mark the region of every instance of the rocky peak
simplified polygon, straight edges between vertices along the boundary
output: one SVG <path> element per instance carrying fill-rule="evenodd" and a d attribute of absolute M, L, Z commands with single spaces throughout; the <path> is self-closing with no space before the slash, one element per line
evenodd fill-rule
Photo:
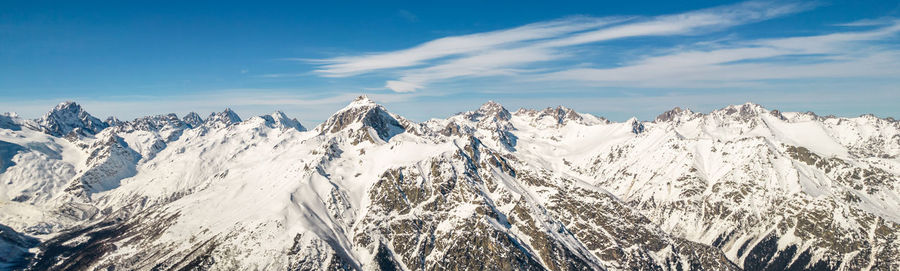
<path fill-rule="evenodd" d="M 561 106 L 557 106 L 556 108 L 551 108 L 549 107 L 540 112 L 539 118 L 545 116 L 554 118 L 558 124 L 564 124 L 568 120 L 580 121 L 583 120 L 583 117 L 572 109 Z"/>
<path fill-rule="evenodd" d="M 361 95 L 357 97 L 346 107 L 363 106 L 373 106 L 378 105 L 373 101 L 366 95 Z"/>
<path fill-rule="evenodd" d="M 182 121 L 186 124 L 192 128 L 197 127 L 203 124 L 204 120 L 200 117 L 200 115 L 195 112 L 191 112 L 189 113 L 183 117 Z"/>
<path fill-rule="evenodd" d="M 109 116 L 104 122 L 110 127 L 122 125 L 124 122 L 120 120 L 116 117 L 113 116 Z"/>
<path fill-rule="evenodd" d="M 259 116 L 265 120 L 267 126 L 274 128 L 286 128 L 295 129 L 299 131 L 306 131 L 306 128 L 295 118 L 290 118 L 280 111 L 277 111 L 269 115 Z"/>
<path fill-rule="evenodd" d="M 737 120 L 742 122 L 746 122 L 754 120 L 763 115 L 769 114 L 782 120 L 787 120 L 779 110 L 768 110 L 760 105 L 754 103 L 748 102 L 741 105 L 731 105 L 718 110 L 713 111 L 711 114 L 729 119 Z"/>
<path fill-rule="evenodd" d="M 380 139 L 386 142 L 395 135 L 404 132 L 406 129 L 399 121 L 382 106 L 373 102 L 365 96 L 359 96 L 348 105 L 334 114 L 317 128 L 320 134 L 332 133 L 336 133 L 346 129 L 371 128 L 375 131 Z"/>
<path fill-rule="evenodd" d="M 53 109 L 36 121 L 40 127 L 41 132 L 58 137 L 66 135 L 71 132 L 76 128 L 81 128 L 80 132 L 86 135 L 94 135 L 108 126 L 107 124 L 83 110 L 80 105 L 73 102 L 68 101 L 59 104 Z"/>
<path fill-rule="evenodd" d="M 634 117 L 633 117 L 627 121 L 630 122 L 632 127 L 632 132 L 635 134 L 639 134 L 644 132 L 645 130 L 645 128 L 642 122 L 641 122 Z"/>
<path fill-rule="evenodd" d="M 484 121 L 488 120 L 503 121 L 510 121 L 511 115 L 508 110 L 498 103 L 493 101 L 489 101 L 484 104 L 478 109 L 469 115 L 470 120 L 475 121 Z"/>
<path fill-rule="evenodd" d="M 668 111 L 664 112 L 656 117 L 655 122 L 666 122 L 673 121 L 678 122 L 690 120 L 690 119 L 701 116 L 702 114 L 693 111 L 689 109 L 683 109 L 679 107 L 676 107 Z"/>
<path fill-rule="evenodd" d="M 226 126 L 241 122 L 241 118 L 233 111 L 229 108 L 226 108 L 224 111 L 210 114 L 210 116 L 206 118 L 205 124 L 215 124 L 220 123 Z"/>
<path fill-rule="evenodd" d="M 188 126 L 173 113 L 171 113 L 164 115 L 148 116 L 136 119 L 124 125 L 134 130 L 151 131 L 159 131 L 167 128 L 178 129 L 182 129 Z"/>

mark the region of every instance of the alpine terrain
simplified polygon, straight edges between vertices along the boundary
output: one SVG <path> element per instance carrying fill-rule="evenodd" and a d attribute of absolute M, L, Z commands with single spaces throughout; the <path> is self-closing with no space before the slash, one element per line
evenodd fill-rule
<path fill-rule="evenodd" d="M 705 114 L 677 107 L 652 120 L 616 122 L 563 107 L 511 111 L 492 101 L 474 110 L 419 123 L 403 118 L 362 95 L 318 126 L 308 127 L 280 112 L 244 119 L 229 109 L 203 117 L 198 114 L 149 116 L 127 121 L 94 117 L 74 102 L 63 102 L 38 119 L 24 119 L 13 113 L 0 114 L 0 270 L 64 270 L 900 270 L 900 121 L 871 115 L 849 118 L 771 110 L 752 103 L 728 106 Z"/>

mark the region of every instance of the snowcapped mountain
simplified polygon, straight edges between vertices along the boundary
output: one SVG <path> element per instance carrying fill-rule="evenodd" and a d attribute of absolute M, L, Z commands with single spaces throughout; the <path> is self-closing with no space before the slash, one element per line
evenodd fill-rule
<path fill-rule="evenodd" d="M 615 122 L 562 107 L 511 112 L 495 101 L 448 118 L 415 123 L 362 96 L 311 130 L 281 112 L 241 120 L 230 108 L 203 119 L 195 112 L 180 119 L 174 114 L 101 122 L 73 103 L 62 103 L 38 120 L 25 120 L 12 113 L 0 117 L 0 269 L 63 270 L 265 269 L 270 270 L 431 270 L 435 269 L 566 270 L 900 270 L 900 122 L 867 115 L 854 118 L 823 117 L 810 113 L 780 112 L 752 104 L 730 106 L 704 114 L 677 107 L 650 121 Z"/>
<path fill-rule="evenodd" d="M 59 137 L 68 135 L 73 132 L 80 135 L 92 135 L 97 133 L 107 127 L 107 124 L 92 116 L 85 111 L 77 104 L 73 102 L 63 102 L 39 119 L 35 121 L 36 127 L 47 134 Z"/>

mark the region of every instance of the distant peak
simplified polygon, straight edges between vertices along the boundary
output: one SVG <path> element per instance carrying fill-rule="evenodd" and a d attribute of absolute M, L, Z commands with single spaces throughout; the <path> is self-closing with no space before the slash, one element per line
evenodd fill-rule
<path fill-rule="evenodd" d="M 79 106 L 76 102 L 70 101 L 64 101 L 66 102 L 62 102 L 57 105 L 49 112 L 46 114 L 53 114 L 57 112 L 68 112 L 79 113 L 83 111 L 83 110 L 80 105 Z"/>
<path fill-rule="evenodd" d="M 504 108 L 502 105 L 492 100 L 490 100 L 485 103 L 478 109 L 483 110 L 487 110 L 500 109 Z"/>
<path fill-rule="evenodd" d="M 123 122 L 116 117 L 112 116 L 111 116 L 107 118 L 105 122 L 109 126 L 117 126 L 122 124 Z"/>
<path fill-rule="evenodd" d="M 643 123 L 639 121 L 636 117 L 632 117 L 627 121 L 631 123 L 632 129 L 632 133 L 637 134 L 643 133 L 645 129 Z"/>
<path fill-rule="evenodd" d="M 271 116 L 279 118 L 287 118 L 286 114 L 279 110 L 277 110 L 270 114 L 270 116 Z"/>
<path fill-rule="evenodd" d="M 295 118 L 289 118 L 286 114 L 281 111 L 276 111 L 271 114 L 260 116 L 261 118 L 265 120 L 267 126 L 274 128 L 291 128 L 295 129 L 299 131 L 306 131 L 306 128 Z"/>
<path fill-rule="evenodd" d="M 42 128 L 40 129 L 45 133 L 56 136 L 63 136 L 77 129 L 83 133 L 88 134 L 95 134 L 108 126 L 106 123 L 92 116 L 81 108 L 79 105 L 71 101 L 67 101 L 59 104 L 37 121 Z"/>
<path fill-rule="evenodd" d="M 500 104 L 491 100 L 482 105 L 475 113 L 472 117 L 473 121 L 474 120 L 494 119 L 507 121 L 511 118 L 511 114 Z"/>
<path fill-rule="evenodd" d="M 769 110 L 759 104 L 748 102 L 740 105 L 731 105 L 712 112 L 715 113 L 719 113 L 724 115 L 728 115 L 743 120 L 748 120 L 755 117 L 765 114 L 769 114 L 780 119 L 784 120 L 786 119 L 779 110 Z"/>
<path fill-rule="evenodd" d="M 679 121 L 683 121 L 688 120 L 694 117 L 701 115 L 701 114 L 695 112 L 689 109 L 683 109 L 680 107 L 675 107 L 672 109 L 664 112 L 656 117 L 655 122 Z"/>
<path fill-rule="evenodd" d="M 560 114 L 563 115 L 571 113 L 577 113 L 572 109 L 565 107 L 561 105 L 559 105 L 555 107 L 549 107 L 543 110 L 543 112 L 550 113 Z"/>
<path fill-rule="evenodd" d="M 751 102 L 746 102 L 746 103 L 738 105 L 732 105 L 726 106 L 726 107 L 722 109 L 725 110 L 729 112 L 746 111 L 756 111 L 760 109 L 765 109 L 764 107 L 758 104 Z"/>
<path fill-rule="evenodd" d="M 368 107 L 377 106 L 377 104 L 367 96 L 365 95 L 361 95 L 357 97 L 351 102 L 343 109 L 355 108 L 356 107 Z"/>
<path fill-rule="evenodd" d="M 229 125 L 240 122 L 242 121 L 240 117 L 232 110 L 230 108 L 226 108 L 221 112 L 217 113 L 213 113 L 208 117 L 204 123 L 224 123 L 225 125 Z"/>
<path fill-rule="evenodd" d="M 395 135 L 405 131 L 405 127 L 392 115 L 382 106 L 375 103 L 363 95 L 357 98 L 347 106 L 334 114 L 316 128 L 321 134 L 332 133 L 336 133 L 354 125 L 355 123 L 359 123 L 363 127 L 369 127 L 373 128 L 379 138 L 386 142 Z"/>
<path fill-rule="evenodd" d="M 80 108 L 80 107 L 76 102 L 72 101 L 65 101 L 60 103 L 54 108 L 58 109 L 67 108 Z"/>
<path fill-rule="evenodd" d="M 200 126 L 204 121 L 197 112 L 190 112 L 182 118 L 182 121 L 192 128 Z"/>

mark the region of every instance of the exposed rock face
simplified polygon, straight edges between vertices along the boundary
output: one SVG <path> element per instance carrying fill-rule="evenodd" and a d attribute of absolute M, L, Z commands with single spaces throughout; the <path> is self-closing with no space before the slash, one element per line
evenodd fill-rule
<path fill-rule="evenodd" d="M 216 127 L 229 126 L 233 124 L 241 122 L 241 118 L 233 111 L 229 108 L 226 108 L 224 111 L 210 114 L 204 122 L 205 125 L 212 126 Z"/>
<path fill-rule="evenodd" d="M 287 117 L 282 111 L 277 111 L 273 113 L 274 114 L 261 116 L 266 122 L 266 125 L 273 128 L 288 129 L 294 129 L 298 131 L 306 131 L 306 128 L 295 118 L 292 119 Z"/>
<path fill-rule="evenodd" d="M 231 109 L 202 120 L 194 113 L 180 119 L 173 114 L 105 122 L 112 127 L 95 131 L 88 125 L 76 126 L 62 136 L 48 136 L 43 126 L 8 115 L 10 124 L 0 127 L 0 269 L 63 270 L 688 270 L 890 270 L 899 269 L 900 199 L 900 123 L 867 115 L 856 118 L 817 117 L 813 114 L 771 111 L 754 104 L 731 106 L 705 114 L 677 108 L 660 115 L 654 122 L 612 122 L 563 107 L 510 112 L 494 101 L 450 118 L 414 123 L 361 96 L 311 131 L 280 111 L 242 121 Z"/>
<path fill-rule="evenodd" d="M 632 130 L 631 128 L 632 133 L 636 134 L 640 134 L 643 133 L 645 128 L 642 122 L 641 122 L 636 119 L 633 119 L 629 122 L 631 122 Z"/>
<path fill-rule="evenodd" d="M 695 118 L 703 116 L 701 115 L 703 114 L 694 112 L 689 109 L 683 109 L 679 107 L 676 107 L 671 110 L 665 112 L 659 115 L 655 120 L 655 122 L 684 122 L 689 121 Z"/>
<path fill-rule="evenodd" d="M 490 122 L 505 122 L 511 120 L 511 115 L 509 111 L 505 109 L 502 105 L 493 101 L 489 101 L 482 105 L 479 109 L 468 114 L 468 118 L 473 121 Z"/>
<path fill-rule="evenodd" d="M 140 154 L 131 149 L 123 139 L 112 133 L 107 133 L 92 144 L 85 150 L 89 153 L 89 157 L 85 163 L 85 170 L 75 178 L 65 190 L 77 197 L 85 199 L 89 199 L 91 194 L 117 188 L 121 179 L 132 176 L 136 173 L 136 164 L 140 159 Z"/>
<path fill-rule="evenodd" d="M 357 141 L 387 142 L 394 136 L 406 131 L 406 127 L 404 127 L 396 117 L 386 111 L 383 106 L 376 104 L 365 96 L 359 96 L 349 105 L 336 113 L 316 129 L 322 134 L 339 132 L 343 130 L 350 130 Z"/>
<path fill-rule="evenodd" d="M 78 134 L 85 135 L 94 135 L 109 126 L 106 123 L 92 116 L 81 108 L 79 105 L 73 102 L 62 102 L 42 117 L 36 121 L 42 131 L 50 135 L 60 137 L 68 134 L 77 129 Z"/>
<path fill-rule="evenodd" d="M 606 119 L 587 114 L 580 114 L 574 110 L 563 106 L 554 107 L 549 107 L 543 110 L 519 109 L 514 115 L 522 117 L 528 117 L 532 119 L 532 125 L 537 126 L 543 126 L 547 128 L 563 126 L 572 122 L 584 125 L 592 125 L 610 123 Z"/>
<path fill-rule="evenodd" d="M 198 127 L 204 123 L 204 121 L 200 116 L 200 115 L 195 112 L 191 112 L 189 113 L 183 117 L 182 121 L 186 124 L 192 128 Z"/>

